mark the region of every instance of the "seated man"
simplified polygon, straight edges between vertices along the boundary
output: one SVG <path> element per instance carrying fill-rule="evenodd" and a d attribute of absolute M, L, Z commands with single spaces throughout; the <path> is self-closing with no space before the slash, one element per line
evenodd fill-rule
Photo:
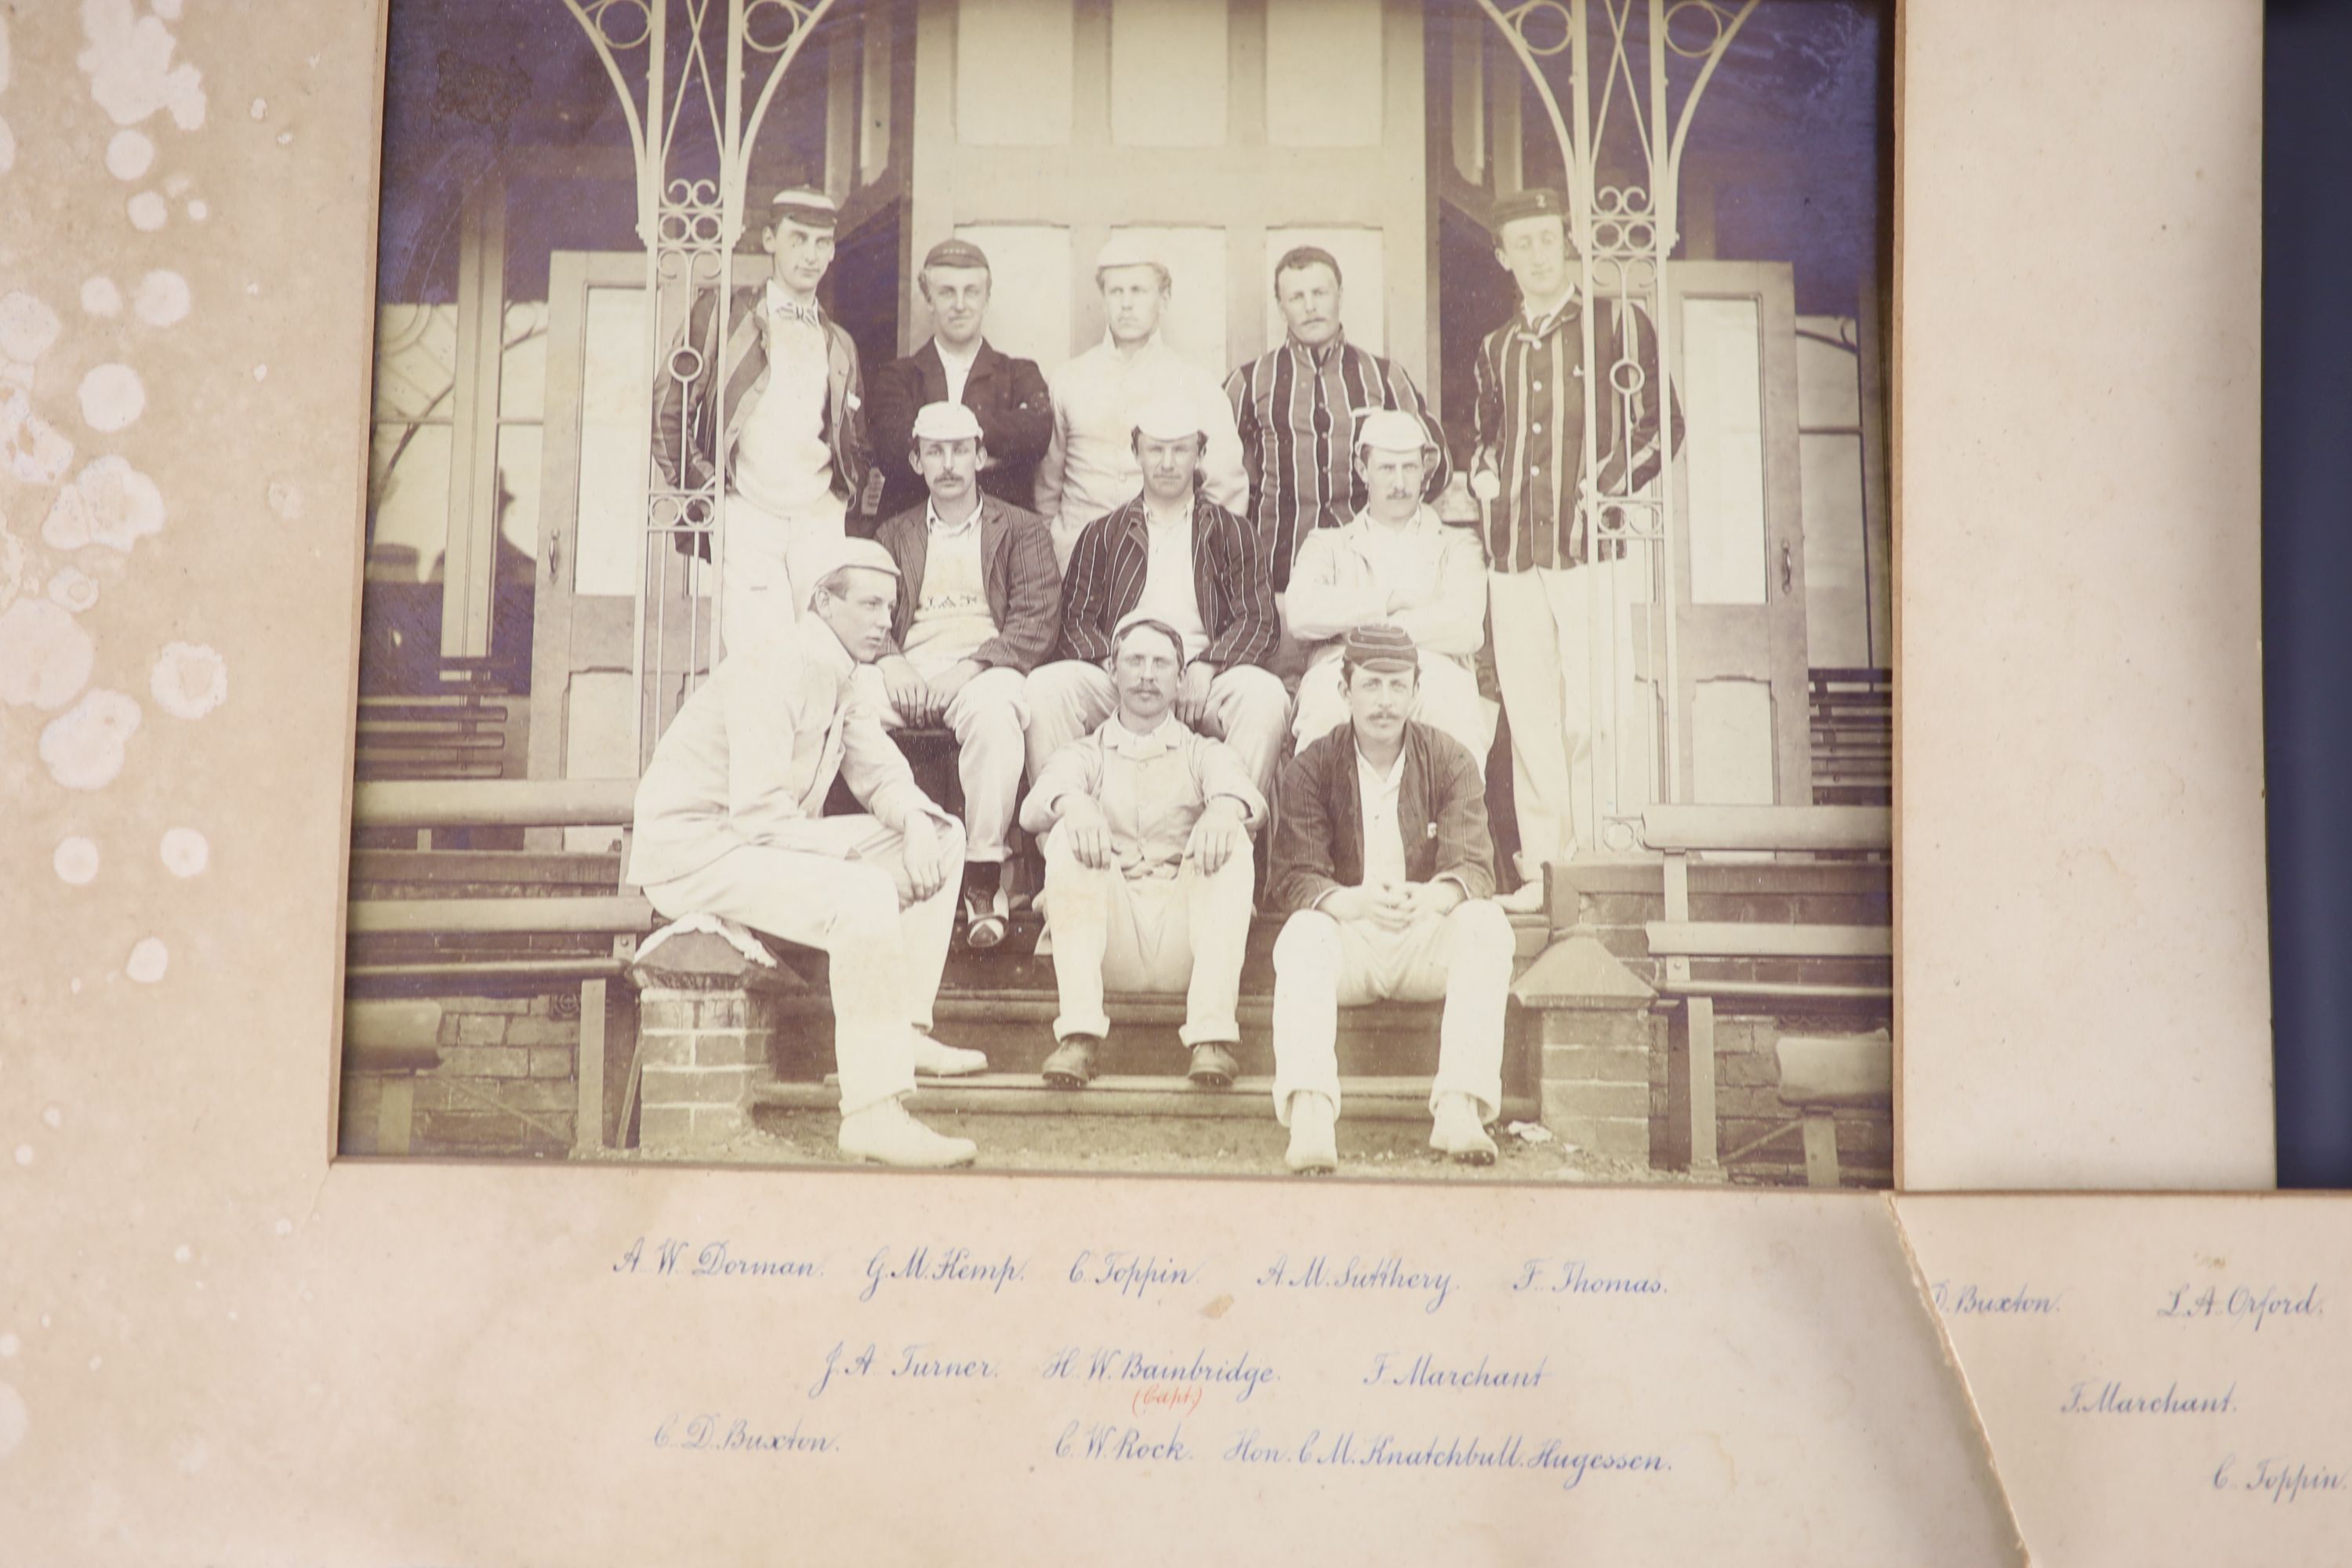
<path fill-rule="evenodd" d="M 917 786 L 905 759 L 854 690 L 853 669 L 880 653 L 897 599 L 898 570 L 888 552 L 873 541 L 844 540 L 817 582 L 804 615 L 783 637 L 747 646 L 722 663 L 681 709 L 662 738 L 636 791 L 629 877 L 666 918 L 709 912 L 829 954 L 842 1113 L 837 1144 L 844 1152 L 889 1164 L 939 1168 L 971 1162 L 974 1144 L 932 1132 L 900 1105 L 919 1069 L 950 1075 L 984 1070 L 983 1055 L 939 1044 L 927 1034 L 950 935 L 964 833 Z M 869 815 L 819 816 L 835 777 L 844 775 Z"/>
<path fill-rule="evenodd" d="M 1133 615 L 1154 618 L 1175 629 L 1182 642 L 1173 710 L 1182 724 L 1227 742 L 1263 797 L 1285 742 L 1290 706 L 1281 680 L 1265 667 L 1279 643 L 1279 622 L 1263 552 L 1242 520 L 1200 493 L 1199 478 L 1205 437 L 1191 404 L 1162 401 L 1139 413 L 1130 438 L 1142 469 L 1143 494 L 1089 523 L 1074 546 L 1063 584 L 1060 656 L 1029 678 L 1028 765 L 1033 782 L 1059 748 L 1100 726 L 1115 709 L 1112 677 L 1107 667 L 1114 630 Z"/>
<path fill-rule="evenodd" d="M 1341 652 L 1344 636 L 1356 626 L 1386 624 L 1405 630 L 1420 651 L 1419 690 L 1413 718 L 1424 720 L 1463 743 L 1482 773 L 1496 731 L 1496 706 L 1480 696 L 1472 661 L 1484 641 L 1487 588 L 1484 553 L 1474 531 L 1444 525 L 1423 498 L 1424 476 L 1439 458 L 1420 419 L 1401 410 L 1376 410 L 1365 415 L 1355 437 L 1355 460 L 1368 500 L 1345 526 L 1309 531 L 1300 548 L 1283 613 L 1294 638 L 1310 647 L 1308 668 L 1298 687 L 1294 734 L 1301 749 L 1347 721 L 1350 713 Z"/>
<path fill-rule="evenodd" d="M 1507 917 L 1489 898 L 1495 885 L 1482 781 L 1463 747 L 1442 731 L 1408 718 L 1417 698 L 1420 661 L 1411 638 L 1395 626 L 1368 626 L 1349 632 L 1342 655 L 1350 720 L 1304 750 L 1283 773 L 1273 839 L 1269 907 L 1292 912 L 1275 946 L 1275 1112 L 1291 1131 L 1286 1163 L 1294 1173 L 1336 1169 L 1335 1127 L 1341 1102 L 1336 1049 L 1337 1007 L 1383 999 L 1444 1000 L 1430 1145 L 1465 1163 L 1492 1163 L 1497 1149 L 1484 1124 L 1499 1112 L 1505 1015 L 1515 943 Z"/>
<path fill-rule="evenodd" d="M 1108 1032 L 1104 988 L 1187 994 L 1187 1016 L 1180 1037 L 1191 1050 L 1189 1076 L 1203 1087 L 1228 1088 L 1238 1070 L 1236 1003 L 1251 913 L 1254 864 L 1249 831 L 1264 818 L 1265 800 L 1230 748 L 1191 731 L 1170 713 L 1183 662 L 1182 636 L 1162 622 L 1137 617 L 1121 626 L 1112 648 L 1117 711 L 1093 732 L 1060 749 L 1034 781 L 1021 815 L 1024 827 L 1045 837 L 1045 907 L 1059 994 L 1055 1050 L 1044 1064 L 1044 1077 L 1055 1088 L 1082 1088 L 1094 1076 L 1094 1054 Z"/>
<path fill-rule="evenodd" d="M 984 449 L 979 419 L 961 404 L 938 402 L 915 416 L 908 459 L 929 490 L 929 502 L 884 521 L 877 535 L 900 574 L 889 641 L 880 660 L 857 669 L 856 679 L 887 730 L 944 722 L 955 736 L 968 838 L 961 892 L 967 942 L 975 950 L 994 947 L 1005 933 L 1002 870 L 1024 763 L 1025 676 L 1050 652 L 1058 636 L 1060 584 L 1048 532 L 1039 517 L 982 491 L 978 475 Z"/>

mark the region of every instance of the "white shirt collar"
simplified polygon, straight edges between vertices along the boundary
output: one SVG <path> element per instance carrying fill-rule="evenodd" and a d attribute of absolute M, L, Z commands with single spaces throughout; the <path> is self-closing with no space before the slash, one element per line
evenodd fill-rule
<path fill-rule="evenodd" d="M 932 341 L 933 350 L 944 363 L 950 363 L 969 369 L 975 362 L 985 340 L 976 340 L 969 351 L 955 351 L 935 335 Z"/>
<path fill-rule="evenodd" d="M 1153 731 L 1139 734 L 1129 729 L 1115 712 L 1098 730 L 1105 749 L 1134 759 L 1146 760 L 1175 751 L 1191 732 L 1175 716 L 1171 710 Z"/>
<path fill-rule="evenodd" d="M 935 536 L 960 537 L 977 526 L 982 507 L 976 503 L 961 523 L 950 524 L 944 521 L 937 511 L 935 501 L 926 500 L 926 522 L 928 531 Z"/>
<path fill-rule="evenodd" d="M 1399 792 L 1405 754 L 1402 748 L 1386 770 L 1377 770 L 1358 747 L 1355 754 L 1360 781 L 1387 795 Z"/>
<path fill-rule="evenodd" d="M 814 300 L 804 307 L 793 300 L 779 282 L 772 276 L 766 280 L 763 302 L 766 312 L 773 319 L 782 320 L 798 317 L 806 320 L 813 325 L 821 324 L 821 310 Z"/>

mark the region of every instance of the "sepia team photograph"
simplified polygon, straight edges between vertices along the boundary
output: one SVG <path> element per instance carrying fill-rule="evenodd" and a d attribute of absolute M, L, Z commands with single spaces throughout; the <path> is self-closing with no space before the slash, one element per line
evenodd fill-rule
<path fill-rule="evenodd" d="M 1894 6 L 1861 0 L 397 0 L 389 8 L 339 1142 L 343 1155 L 1150 1174 L 1886 1188 L 1893 1160 L 1893 552 L 1887 457 Z"/>

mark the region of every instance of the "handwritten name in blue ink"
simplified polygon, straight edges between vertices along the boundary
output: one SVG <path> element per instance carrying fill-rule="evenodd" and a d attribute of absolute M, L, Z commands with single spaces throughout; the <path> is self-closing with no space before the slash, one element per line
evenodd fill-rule
<path fill-rule="evenodd" d="M 873 1299 L 883 1283 L 948 1284 L 987 1288 L 991 1294 L 1001 1293 L 1006 1286 L 1025 1279 L 1026 1264 L 1009 1254 L 986 1258 L 961 1246 L 935 1250 L 928 1245 L 919 1245 L 899 1258 L 887 1247 L 879 1249 L 867 1260 L 866 1283 L 857 1299 L 863 1302 Z"/>
<path fill-rule="evenodd" d="M 2060 1414 L 2137 1415 L 2218 1415 L 2234 1412 L 2234 1382 L 2218 1394 L 2210 1393 L 2183 1395 L 2176 1379 L 2160 1393 L 2130 1390 L 2120 1381 L 2094 1382 L 2087 1380 L 2073 1384 L 2067 1402 L 2060 1407 Z"/>
<path fill-rule="evenodd" d="M 1453 1288 L 1451 1273 L 1412 1268 L 1395 1254 L 1370 1260 L 1355 1254 L 1337 1265 L 1327 1255 L 1315 1255 L 1294 1266 L 1287 1253 L 1283 1253 L 1255 1280 L 1258 1287 L 1315 1290 L 1391 1290 L 1426 1295 L 1423 1311 L 1433 1314 L 1444 1307 Z"/>
<path fill-rule="evenodd" d="M 1244 1351 L 1232 1357 L 1212 1357 L 1205 1349 L 1195 1349 L 1188 1359 L 1181 1354 L 1105 1346 L 1085 1351 L 1074 1346 L 1058 1349 L 1049 1357 L 1041 1375 L 1045 1380 L 1095 1384 L 1138 1384 L 1238 1387 L 1234 1403 L 1246 1402 L 1258 1388 L 1277 1379 L 1275 1370 Z"/>
<path fill-rule="evenodd" d="M 853 1352 L 843 1340 L 827 1352 L 824 1371 L 807 1392 L 810 1398 L 821 1397 L 837 1380 L 845 1383 L 879 1375 L 890 1380 L 945 1383 L 989 1381 L 999 1376 L 993 1363 L 984 1357 L 950 1353 L 922 1342 L 899 1347 L 895 1359 L 877 1356 L 878 1346 L 871 1342 Z"/>
<path fill-rule="evenodd" d="M 1431 1352 L 1404 1353 L 1376 1352 L 1373 1366 L 1361 1382 L 1368 1386 L 1447 1390 L 1539 1390 L 1548 1373 L 1548 1357 L 1540 1358 L 1533 1366 L 1494 1366 L 1489 1356 L 1482 1353 L 1474 1365 L 1449 1364 Z"/>
<path fill-rule="evenodd" d="M 2310 1319 L 2324 1315 L 2324 1303 L 2315 1282 L 2296 1294 L 2293 1289 L 2238 1287 L 2224 1292 L 2212 1286 L 2200 1290 L 2185 1285 L 2170 1290 L 2155 1315 L 2164 1320 L 2219 1320 L 2259 1332 L 2265 1323 L 2273 1320 Z"/>
<path fill-rule="evenodd" d="M 1592 1296 L 1650 1297 L 1666 1294 L 1668 1287 L 1656 1274 L 1640 1275 L 1606 1273 L 1594 1268 L 1580 1259 L 1530 1258 L 1526 1261 L 1510 1289 L 1515 1292 Z"/>
<path fill-rule="evenodd" d="M 1522 1434 L 1494 1436 L 1451 1435 L 1415 1439 L 1385 1433 L 1365 1436 L 1351 1430 L 1328 1434 L 1318 1427 L 1296 1443 L 1270 1437 L 1253 1426 L 1237 1435 L 1221 1455 L 1224 1462 L 1259 1466 L 1336 1467 L 1439 1470 L 1469 1469 L 1522 1470 L 1562 1476 L 1561 1489 L 1576 1489 L 1589 1475 L 1610 1473 L 1664 1474 L 1673 1468 L 1663 1454 L 1581 1450 L 1556 1437 L 1531 1439 Z"/>
<path fill-rule="evenodd" d="M 2009 1316 L 2053 1315 L 2060 1312 L 2063 1294 L 2039 1295 L 2025 1284 L 2002 1291 L 1964 1281 L 1956 1286 L 1949 1280 L 1937 1280 L 1930 1287 L 1935 1310 L 1948 1315 L 1988 1315 Z"/>
<path fill-rule="evenodd" d="M 2233 1453 L 2226 1457 L 2213 1473 L 2212 1489 L 2266 1494 L 2272 1505 L 2298 1501 L 2306 1494 L 2333 1494 L 2341 1499 L 2352 1487 L 2345 1472 L 2308 1462 L 2272 1457 L 2258 1458 L 2250 1476 L 2237 1471 L 2237 1456 Z"/>
<path fill-rule="evenodd" d="M 761 1430 L 744 1418 L 730 1418 L 714 1414 L 670 1416 L 658 1426 L 651 1440 L 656 1447 L 675 1451 L 784 1454 L 826 1454 L 839 1451 L 839 1440 L 830 1436 L 804 1431 L 803 1423 L 797 1420 L 789 1431 Z"/>
<path fill-rule="evenodd" d="M 1120 1296 L 1138 1300 L 1163 1295 L 1169 1286 L 1190 1286 L 1199 1279 L 1200 1268 L 1153 1254 L 1147 1255 L 1117 1249 L 1098 1251 L 1087 1248 L 1079 1253 L 1067 1270 L 1068 1284 L 1115 1289 Z"/>
<path fill-rule="evenodd" d="M 1073 1420 L 1066 1425 L 1053 1446 L 1056 1459 L 1158 1463 L 1186 1463 L 1197 1457 L 1183 1438 L 1183 1423 L 1180 1421 L 1163 1435 L 1142 1427 L 1108 1423 L 1089 1424 Z"/>
<path fill-rule="evenodd" d="M 648 1273 L 659 1277 L 802 1280 L 817 1279 L 824 1272 L 822 1263 L 808 1259 L 744 1256 L 733 1250 L 730 1241 L 723 1239 L 699 1244 L 678 1238 L 664 1238 L 647 1251 L 646 1238 L 641 1236 L 625 1251 L 611 1271 L 619 1274 Z"/>

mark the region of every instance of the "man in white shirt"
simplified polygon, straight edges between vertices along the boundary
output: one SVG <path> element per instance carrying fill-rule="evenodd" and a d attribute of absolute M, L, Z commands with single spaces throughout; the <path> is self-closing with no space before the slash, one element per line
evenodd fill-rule
<path fill-rule="evenodd" d="M 856 347 L 845 330 L 825 314 L 815 297 L 834 257 L 837 207 L 823 192 L 794 187 L 775 195 L 761 242 L 772 260 L 771 276 L 756 289 L 701 291 L 656 384 L 654 453 L 658 476 L 676 490 L 698 490 L 718 475 L 725 490 L 720 568 L 720 638 L 730 650 L 782 632 L 796 619 L 814 567 L 845 534 L 848 513 L 871 510 L 866 494 L 871 472 Z M 709 556 L 708 537 L 680 532 L 678 547 Z M 721 343 L 719 304 L 729 300 L 729 328 Z"/>
<path fill-rule="evenodd" d="M 1193 404 L 1165 399 L 1139 410 L 1129 436 L 1142 474 L 1142 493 L 1087 527 L 1070 555 L 1063 582 L 1061 635 L 1055 661 L 1040 667 L 1029 678 L 1028 769 L 1034 781 L 1061 746 L 1094 731 L 1117 705 L 1108 659 L 1116 629 L 1135 615 L 1150 616 L 1175 627 L 1182 641 L 1183 667 L 1174 699 L 1179 721 L 1232 745 L 1262 795 L 1269 785 L 1289 721 L 1288 693 L 1266 666 L 1279 644 L 1280 628 L 1264 550 L 1247 523 L 1204 495 L 1197 479 L 1204 439 Z"/>
<path fill-rule="evenodd" d="M 856 692 L 853 671 L 880 653 L 897 601 L 898 564 L 872 541 L 845 540 L 814 567 L 817 579 L 807 616 L 785 633 L 730 655 L 683 706 L 660 741 L 637 790 L 628 875 L 664 917 L 713 914 L 828 954 L 842 1114 L 837 1143 L 845 1153 L 889 1164 L 936 1167 L 970 1163 L 974 1144 L 932 1132 L 907 1114 L 900 1102 L 919 1070 L 955 1076 L 985 1070 L 982 1053 L 944 1046 L 928 1034 L 951 931 L 964 831 L 919 788 L 904 758 Z M 845 776 L 867 815 L 823 816 L 824 803 L 835 776 Z"/>
<path fill-rule="evenodd" d="M 1336 1049 L 1338 1007 L 1392 999 L 1444 999 L 1438 1068 L 1432 1089 L 1432 1147 L 1459 1163 L 1491 1164 L 1498 1152 L 1485 1125 L 1499 1113 L 1505 1021 L 1515 943 L 1508 918 L 1493 900 L 1493 858 L 1481 780 L 1465 749 L 1443 732 L 1407 717 L 1417 701 L 1420 661 L 1412 638 L 1397 626 L 1374 624 L 1347 633 L 1342 658 L 1350 719 L 1305 749 L 1284 771 L 1278 794 L 1267 900 L 1270 909 L 1292 911 L 1275 946 L 1275 1101 L 1277 1120 L 1291 1131 L 1286 1163 L 1294 1173 L 1333 1171 L 1341 1091 Z"/>
<path fill-rule="evenodd" d="M 911 421 L 911 464 L 926 486 L 929 500 L 882 523 L 877 536 L 897 563 L 901 576 L 889 641 L 877 663 L 858 668 L 856 679 L 887 730 L 942 723 L 955 735 L 968 835 L 961 896 L 966 944 L 978 950 L 994 947 L 1006 931 L 1002 868 L 1025 759 L 1025 677 L 1051 652 L 1059 634 L 1060 580 L 1044 521 L 980 489 L 982 428 L 973 410 L 959 402 L 937 402 L 924 406 Z"/>
<path fill-rule="evenodd" d="M 1473 661 L 1485 638 L 1487 580 L 1482 547 L 1474 530 L 1446 526 L 1423 498 L 1425 477 L 1437 454 L 1421 420 L 1402 410 L 1368 411 L 1356 433 L 1355 468 L 1368 497 L 1362 509 L 1345 525 L 1307 532 L 1294 567 L 1283 612 L 1292 636 L 1311 651 L 1297 693 L 1294 734 L 1301 749 L 1349 719 L 1343 658 L 1344 636 L 1358 626 L 1388 624 L 1404 629 L 1418 649 L 1420 667 L 1415 717 L 1460 740 L 1482 771 L 1494 739 L 1496 707 L 1479 694 Z"/>
<path fill-rule="evenodd" d="M 1252 909 L 1254 862 L 1249 832 L 1265 819 L 1265 799 L 1230 747 L 1189 730 L 1171 711 L 1183 660 L 1183 636 L 1164 623 L 1137 615 L 1118 628 L 1111 662 L 1118 697 L 1116 711 L 1091 733 L 1060 749 L 1034 782 L 1021 814 L 1024 826 L 1045 841 L 1044 903 L 1059 995 L 1055 1048 L 1042 1068 L 1048 1085 L 1075 1089 L 1088 1083 L 1109 1021 L 1103 1004 L 1104 989 L 1186 994 L 1186 1021 L 1179 1037 L 1191 1052 L 1188 1077 L 1203 1087 L 1229 1088 L 1238 1071 L 1236 1006 Z"/>
<path fill-rule="evenodd" d="M 1210 501 L 1238 515 L 1248 504 L 1248 484 L 1233 408 L 1215 375 L 1177 354 L 1160 337 L 1162 318 L 1173 288 L 1169 268 L 1154 250 L 1133 237 L 1118 237 L 1108 243 L 1097 258 L 1096 279 L 1105 303 L 1107 328 L 1103 342 L 1058 366 L 1050 378 L 1054 429 L 1035 479 L 1036 508 L 1051 526 L 1059 562 L 1066 573 L 1077 537 L 1090 523 L 1136 497 L 1144 481 L 1130 439 L 1137 411 L 1146 405 L 1172 400 L 1187 408 L 1192 426 L 1204 434 L 1201 482 Z"/>

